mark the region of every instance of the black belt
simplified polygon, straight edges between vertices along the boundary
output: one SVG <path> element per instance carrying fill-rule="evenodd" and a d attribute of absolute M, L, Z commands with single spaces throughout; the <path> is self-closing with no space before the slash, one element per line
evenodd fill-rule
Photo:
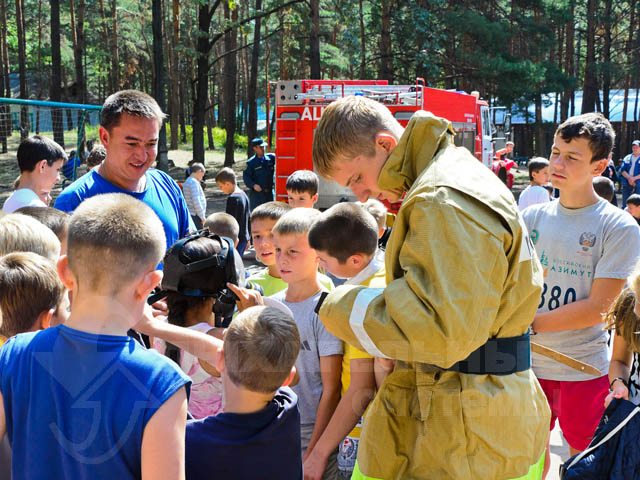
<path fill-rule="evenodd" d="M 491 338 L 483 345 L 473 352 L 465 359 L 458 362 L 445 370 L 458 372 L 468 374 L 478 374 L 507 375 L 527 370 L 531 368 L 531 354 L 529 332 L 520 336 L 503 338 Z"/>

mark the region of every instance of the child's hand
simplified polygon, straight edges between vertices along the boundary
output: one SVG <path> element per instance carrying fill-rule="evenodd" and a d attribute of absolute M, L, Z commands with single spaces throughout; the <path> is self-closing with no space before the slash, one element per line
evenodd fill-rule
<path fill-rule="evenodd" d="M 613 398 L 620 398 L 628 400 L 628 388 L 620 381 L 616 381 L 613 385 L 613 390 L 609 393 L 605 399 L 604 404 L 605 408 L 608 407 Z"/>
<path fill-rule="evenodd" d="M 395 366 L 395 360 L 391 359 L 383 358 L 379 357 L 375 357 L 374 359 L 374 363 L 382 370 L 387 373 L 387 374 L 392 372 Z"/>
<path fill-rule="evenodd" d="M 320 455 L 315 454 L 312 451 L 306 458 L 303 465 L 304 476 L 304 480 L 321 480 L 322 477 L 327 465 L 327 458 L 324 458 Z"/>
<path fill-rule="evenodd" d="M 264 305 L 261 294 L 258 291 L 250 289 L 242 288 L 230 283 L 227 283 L 227 287 L 239 298 L 236 303 L 239 313 L 250 307 L 260 305 Z"/>
<path fill-rule="evenodd" d="M 132 327 L 135 330 L 146 335 L 154 336 L 154 324 L 160 321 L 155 319 L 156 315 L 155 316 L 153 309 L 149 304 L 145 304 L 142 317 L 140 321 Z"/>

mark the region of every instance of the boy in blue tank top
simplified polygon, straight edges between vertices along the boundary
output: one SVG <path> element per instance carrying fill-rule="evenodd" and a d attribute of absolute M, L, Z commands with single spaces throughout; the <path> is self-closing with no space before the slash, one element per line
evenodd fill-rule
<path fill-rule="evenodd" d="M 146 350 L 126 334 L 142 317 L 148 295 L 163 275 L 155 269 L 165 253 L 165 239 L 162 223 L 147 205 L 125 194 L 108 194 L 91 197 L 76 209 L 70 221 L 68 233 L 68 255 L 60 258 L 58 270 L 62 282 L 73 294 L 72 313 L 64 325 L 12 337 L 0 350 L 0 439 L 7 433 L 13 452 L 13 478 L 45 479 L 56 478 L 184 479 L 184 438 L 189 380 L 175 365 L 155 352 Z"/>

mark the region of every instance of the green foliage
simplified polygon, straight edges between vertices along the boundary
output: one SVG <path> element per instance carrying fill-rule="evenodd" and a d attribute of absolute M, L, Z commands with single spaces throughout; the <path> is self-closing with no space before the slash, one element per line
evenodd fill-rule
<path fill-rule="evenodd" d="M 212 130 L 215 148 L 223 148 L 226 143 L 227 133 L 226 135 L 226 130 L 215 126 Z M 234 136 L 234 148 L 237 150 L 246 150 L 248 145 L 248 139 L 246 135 L 236 133 Z M 186 134 L 187 140 L 186 144 L 192 144 L 193 140 L 193 129 L 191 125 L 186 125 Z M 170 136 L 171 130 L 171 126 L 169 122 L 165 123 L 168 139 Z M 205 127 L 204 131 L 205 139 L 207 138 L 207 131 Z"/>

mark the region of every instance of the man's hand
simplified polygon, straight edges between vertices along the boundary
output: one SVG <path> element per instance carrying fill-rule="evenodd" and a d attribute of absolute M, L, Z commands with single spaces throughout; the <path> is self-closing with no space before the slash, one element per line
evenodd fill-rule
<path fill-rule="evenodd" d="M 320 455 L 314 453 L 316 452 L 311 452 L 306 458 L 303 465 L 304 476 L 304 480 L 321 480 L 322 477 L 327 465 L 327 458 L 324 458 Z"/>
<path fill-rule="evenodd" d="M 257 184 L 256 183 L 253 187 L 254 190 L 258 192 L 261 192 L 262 190 L 261 186 Z"/>
<path fill-rule="evenodd" d="M 235 301 L 239 312 L 241 312 L 250 307 L 260 305 L 264 305 L 261 294 L 257 291 L 239 287 L 231 283 L 227 283 L 227 286 L 232 292 L 236 294 L 239 300 Z"/>

